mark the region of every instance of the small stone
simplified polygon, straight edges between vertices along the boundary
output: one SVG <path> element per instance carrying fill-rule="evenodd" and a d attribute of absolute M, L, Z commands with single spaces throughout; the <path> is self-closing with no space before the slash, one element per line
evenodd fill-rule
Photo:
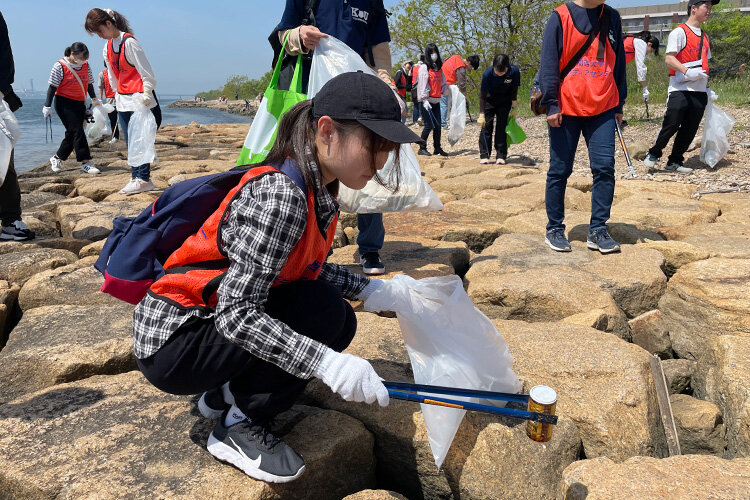
<path fill-rule="evenodd" d="M 691 381 L 696 369 L 697 363 L 696 361 L 684 359 L 667 359 L 661 362 L 669 390 L 670 394 L 678 394 L 683 392 L 691 387 Z"/>
<path fill-rule="evenodd" d="M 723 456 L 725 446 L 723 418 L 720 409 L 713 403 L 700 400 L 685 394 L 672 394 L 670 400 L 680 445 L 681 453 L 685 455 L 694 454 L 703 454 Z"/>
<path fill-rule="evenodd" d="M 632 341 L 652 354 L 658 354 L 662 359 L 672 357 L 671 341 L 668 333 L 665 329 L 662 320 L 661 313 L 658 309 L 644 313 L 629 321 L 632 334 Z"/>

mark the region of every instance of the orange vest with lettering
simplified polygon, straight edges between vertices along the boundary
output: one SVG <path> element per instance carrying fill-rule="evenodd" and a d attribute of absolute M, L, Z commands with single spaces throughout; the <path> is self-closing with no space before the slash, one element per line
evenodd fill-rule
<path fill-rule="evenodd" d="M 708 37 L 703 30 L 700 36 L 696 35 L 689 26 L 684 23 L 678 27 L 682 28 L 686 36 L 686 46 L 675 55 L 676 59 L 685 65 L 689 68 L 698 66 L 697 62 L 700 61 L 700 65 L 707 74 L 709 69 L 708 63 L 709 41 Z M 705 37 L 701 53 L 699 54 L 700 41 L 702 37 Z M 673 77 L 676 73 L 673 69 L 669 69 L 669 75 Z"/>
<path fill-rule="evenodd" d="M 446 84 L 452 85 L 457 83 L 456 72 L 457 68 L 466 67 L 461 56 L 457 54 L 450 57 L 443 63 L 442 69 L 445 75 L 446 80 Z"/>
<path fill-rule="evenodd" d="M 127 38 L 135 38 L 130 33 L 124 33 L 119 52 L 115 52 L 113 46 L 113 41 L 111 38 L 107 43 L 107 57 L 117 82 L 116 92 L 123 95 L 143 92 L 143 82 L 140 75 L 137 70 L 127 59 L 124 48 Z"/>
<path fill-rule="evenodd" d="M 106 98 L 113 98 L 115 97 L 115 93 L 110 84 L 107 69 L 105 69 L 102 71 L 104 86 L 104 94 Z"/>
<path fill-rule="evenodd" d="M 597 59 L 597 54 L 600 42 L 598 36 L 577 64 L 561 83 L 559 91 L 559 104 L 563 115 L 587 117 L 597 115 L 616 107 L 619 103 L 619 92 L 613 74 L 616 58 L 616 54 L 608 40 L 604 44 L 604 59 Z M 589 34 L 582 33 L 575 27 L 567 5 L 563 4 L 556 9 L 560 17 L 563 35 L 563 50 L 559 62 L 559 68 L 561 72 L 576 53 L 587 41 Z M 604 4 L 601 9 L 607 8 Z"/>
<path fill-rule="evenodd" d="M 626 60 L 626 64 L 629 64 L 635 57 L 634 40 L 634 36 L 627 36 L 623 38 L 625 53 Z"/>
<path fill-rule="evenodd" d="M 89 66 L 87 61 L 79 69 L 74 71 L 81 80 L 80 84 L 61 58 L 60 62 L 63 72 L 63 78 L 60 84 L 55 91 L 55 95 L 78 101 L 85 101 L 85 91 L 88 87 L 88 80 Z"/>
<path fill-rule="evenodd" d="M 220 230 L 229 213 L 230 206 L 247 184 L 256 180 L 265 175 L 284 175 L 270 165 L 251 168 L 225 197 L 217 210 L 210 216 L 196 233 L 186 239 L 181 246 L 169 256 L 164 265 L 166 274 L 151 285 L 148 293 L 184 307 L 216 307 L 218 300 L 216 292 L 229 266 L 229 261 L 220 240 Z M 307 187 L 307 205 L 308 213 L 305 229 L 301 237 L 290 253 L 286 263 L 271 286 L 276 286 L 298 280 L 313 280 L 317 278 L 332 246 L 338 216 L 336 216 L 325 233 L 319 229 L 315 209 L 315 196 L 313 190 Z"/>
<path fill-rule="evenodd" d="M 429 96 L 433 98 L 440 98 L 442 95 L 442 84 L 443 74 L 442 69 L 435 71 L 431 69 L 428 69 Z"/>

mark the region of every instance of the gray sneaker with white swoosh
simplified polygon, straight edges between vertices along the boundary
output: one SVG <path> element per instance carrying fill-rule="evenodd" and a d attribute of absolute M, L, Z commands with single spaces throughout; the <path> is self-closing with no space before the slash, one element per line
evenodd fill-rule
<path fill-rule="evenodd" d="M 290 482 L 301 476 L 305 469 L 304 459 L 283 441 L 274 435 L 268 424 L 252 422 L 245 420 L 228 427 L 224 427 L 224 420 L 222 416 L 209 437 L 207 445 L 208 451 L 218 459 L 229 463 L 235 466 L 252 478 L 267 482 L 278 483 Z"/>

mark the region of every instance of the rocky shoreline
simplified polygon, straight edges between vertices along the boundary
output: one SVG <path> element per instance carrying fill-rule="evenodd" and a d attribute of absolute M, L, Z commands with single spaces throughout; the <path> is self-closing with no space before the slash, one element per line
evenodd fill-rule
<path fill-rule="evenodd" d="M 24 219 L 40 237 L 31 243 L 0 243 L 0 398 L 0 498 L 108 498 L 115 497 L 392 499 L 466 499 L 745 498 L 750 484 L 750 194 L 746 191 L 750 165 L 744 147 L 750 120 L 745 109 L 734 109 L 739 126 L 730 135 L 731 151 L 713 172 L 701 167 L 691 151 L 688 165 L 699 167 L 691 176 L 648 172 L 637 163 L 638 179 L 630 179 L 619 147 L 616 162 L 618 178 L 610 223 L 611 234 L 623 244 L 622 254 L 603 256 L 585 248 L 592 182 L 584 149 L 579 151 L 566 194 L 567 228 L 574 252 L 556 255 L 544 245 L 544 188 L 548 146 L 543 118 L 520 118 L 529 139 L 512 147 L 508 166 L 478 164 L 478 128 L 473 123 L 448 157 L 419 157 L 424 176 L 446 205 L 441 212 L 385 214 L 386 242 L 381 254 L 390 274 L 405 273 L 418 278 L 458 273 L 477 307 L 489 316 L 509 346 L 524 392 L 537 383 L 553 386 L 558 394 L 559 424 L 546 445 L 528 440 L 523 423 L 468 412 L 441 470 L 435 469 L 419 405 L 395 400 L 387 408 L 344 402 L 321 383 L 313 380 L 300 403 L 279 417 L 280 434 L 306 458 L 307 470 L 299 480 L 283 485 L 265 484 L 217 461 L 204 448 L 213 424 L 195 410 L 196 397 L 167 395 L 152 387 L 135 368 L 131 336 L 133 307 L 98 292 L 103 279 L 92 267 L 117 216 L 139 214 L 171 183 L 232 168 L 247 133 L 247 124 L 166 126 L 159 130 L 152 179 L 160 190 L 128 197 L 116 193 L 130 178 L 124 145 L 99 142 L 91 150 L 102 175 L 86 176 L 72 160 L 56 175 L 45 165 L 20 175 Z M 397 319 L 363 312 L 355 302 L 359 333 L 346 351 L 367 358 L 384 379 L 409 381 L 413 378 Z M 662 357 L 683 455 L 669 458 L 649 361 L 654 352 Z M 331 260 L 357 271 L 356 216 L 343 213 Z M 624 130 L 633 155 L 639 141 L 648 143 L 659 123 L 633 123 Z"/>
<path fill-rule="evenodd" d="M 178 100 L 168 105 L 169 108 L 211 108 L 216 109 L 230 113 L 246 116 L 254 116 L 258 110 L 259 102 L 255 99 L 249 100 L 249 105 L 246 105 L 244 100 L 232 100 L 225 102 L 219 102 L 218 100 L 196 101 L 187 99 L 185 100 Z"/>

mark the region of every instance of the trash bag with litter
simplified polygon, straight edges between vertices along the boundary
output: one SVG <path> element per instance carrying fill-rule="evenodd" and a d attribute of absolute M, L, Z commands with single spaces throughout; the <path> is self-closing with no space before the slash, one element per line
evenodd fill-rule
<path fill-rule="evenodd" d="M 416 383 L 479 390 L 517 393 L 521 388 L 521 383 L 512 370 L 513 359 L 506 343 L 492 323 L 473 303 L 464 290 L 461 278 L 456 275 L 426 278 L 418 280 L 405 275 L 397 275 L 391 280 L 390 293 L 378 288 L 364 302 L 365 311 L 395 311 L 397 316 L 410 359 Z M 437 467 L 441 467 L 466 410 L 421 404 L 430 444 Z M 504 402 L 456 397 L 465 401 L 504 406 Z"/>
<path fill-rule="evenodd" d="M 141 104 L 132 115 L 128 124 L 128 165 L 133 166 L 139 166 L 148 163 L 152 163 L 156 157 L 155 148 L 155 142 L 157 127 L 156 121 L 151 110 Z"/>
<path fill-rule="evenodd" d="M 730 115 L 716 105 L 710 98 L 705 111 L 704 131 L 701 146 L 700 160 L 707 164 L 710 168 L 714 168 L 719 161 L 725 156 L 729 149 L 728 135 L 735 123 L 735 119 Z"/>
<path fill-rule="evenodd" d="M 0 186 L 3 183 L 9 166 L 11 153 L 21 134 L 19 126 L 14 114 L 4 100 L 0 99 Z"/>
<path fill-rule="evenodd" d="M 85 130 L 86 136 L 90 142 L 104 135 L 111 136 L 112 132 L 109 119 L 108 114 L 115 110 L 111 104 L 103 104 L 98 106 L 93 107 L 92 112 L 94 120 L 92 123 L 88 123 Z"/>
<path fill-rule="evenodd" d="M 451 99 L 452 105 L 449 117 L 450 123 L 448 133 L 448 141 L 453 146 L 463 137 L 465 129 L 466 117 L 466 100 L 464 96 L 459 90 L 457 85 L 450 85 Z"/>

